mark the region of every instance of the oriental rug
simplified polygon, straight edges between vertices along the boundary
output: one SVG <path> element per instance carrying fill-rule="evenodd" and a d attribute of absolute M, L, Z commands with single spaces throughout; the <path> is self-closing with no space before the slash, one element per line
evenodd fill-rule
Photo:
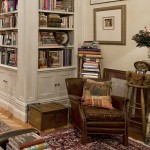
<path fill-rule="evenodd" d="M 65 129 L 57 131 L 46 133 L 41 135 L 42 137 L 47 138 L 48 138 L 49 149 L 52 150 L 150 150 L 150 146 L 146 145 L 143 143 L 139 141 L 137 141 L 131 138 L 129 138 L 129 146 L 127 147 L 122 145 L 122 137 L 118 135 L 98 135 L 88 136 L 88 142 L 86 145 L 82 145 L 81 142 L 80 138 L 80 134 L 77 130 L 72 128 L 67 128 L 69 129 Z"/>
<path fill-rule="evenodd" d="M 6 123 L 1 120 L 0 121 L 0 134 L 4 133 L 5 132 L 12 130 L 11 129 Z"/>

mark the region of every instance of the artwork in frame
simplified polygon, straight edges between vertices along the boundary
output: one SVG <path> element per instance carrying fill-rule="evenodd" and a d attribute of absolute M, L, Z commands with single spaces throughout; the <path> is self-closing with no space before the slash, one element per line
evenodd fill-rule
<path fill-rule="evenodd" d="M 107 17 L 103 17 L 102 24 L 103 22 L 103 30 L 113 30 L 114 28 L 114 16 L 111 16 Z"/>
<path fill-rule="evenodd" d="M 123 1 L 121 0 L 90 0 L 90 3 L 91 5 L 96 4 L 105 3 L 117 1 Z"/>
<path fill-rule="evenodd" d="M 117 5 L 119 6 L 114 6 L 99 8 L 95 8 L 93 12 L 94 14 L 94 39 L 95 41 L 99 41 L 100 44 L 108 44 L 121 45 L 125 45 L 126 43 L 126 5 Z"/>

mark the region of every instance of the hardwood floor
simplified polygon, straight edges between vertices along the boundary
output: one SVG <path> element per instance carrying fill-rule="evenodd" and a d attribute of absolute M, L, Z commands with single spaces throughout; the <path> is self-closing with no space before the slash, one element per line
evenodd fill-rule
<path fill-rule="evenodd" d="M 6 110 L 2 108 L 0 108 L 0 119 L 6 123 L 13 129 L 17 130 L 18 129 L 29 128 L 33 127 L 33 126 L 27 123 L 25 123 L 14 117 L 13 116 L 11 113 Z M 134 127 L 130 127 L 129 130 L 129 137 L 133 137 L 132 138 L 143 142 L 144 140 L 142 135 L 142 131 L 139 129 Z M 45 133 L 47 132 L 59 130 L 59 129 L 72 127 L 72 125 L 68 123 L 67 125 L 62 127 L 50 129 L 48 130 L 40 131 L 40 133 Z"/>

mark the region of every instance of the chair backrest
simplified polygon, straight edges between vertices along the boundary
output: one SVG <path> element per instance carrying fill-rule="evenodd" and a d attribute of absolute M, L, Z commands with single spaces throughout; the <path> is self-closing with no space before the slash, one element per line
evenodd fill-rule
<path fill-rule="evenodd" d="M 83 92 L 83 88 L 84 82 L 82 78 L 67 78 L 66 80 L 65 78 L 66 84 L 68 95 L 73 95 L 80 96 L 81 97 Z"/>
<path fill-rule="evenodd" d="M 127 83 L 126 78 L 126 71 L 112 69 L 104 68 L 104 73 L 103 78 L 110 80 L 112 82 L 112 86 L 111 95 L 119 96 L 124 97 L 126 96 L 126 87 L 127 89 L 126 81 Z"/>

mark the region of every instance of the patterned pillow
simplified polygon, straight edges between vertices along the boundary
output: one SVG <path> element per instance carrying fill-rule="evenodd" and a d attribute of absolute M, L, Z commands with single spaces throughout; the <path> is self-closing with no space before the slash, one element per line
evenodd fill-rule
<path fill-rule="evenodd" d="M 82 98 L 85 99 L 87 98 L 85 97 L 94 96 L 106 96 L 110 95 L 111 85 L 111 81 L 100 82 L 89 79 L 86 79 L 84 83 L 83 92 Z"/>
<path fill-rule="evenodd" d="M 113 107 L 111 103 L 111 97 L 109 96 L 92 96 L 84 100 L 85 104 L 85 105 L 92 106 L 100 107 L 104 108 L 113 109 Z"/>
<path fill-rule="evenodd" d="M 100 107 L 109 108 L 113 108 L 111 102 L 110 92 L 111 88 L 111 81 L 100 82 L 89 79 L 86 79 L 84 83 L 83 92 L 82 98 L 84 99 L 85 103 L 85 105 L 95 106 Z"/>

